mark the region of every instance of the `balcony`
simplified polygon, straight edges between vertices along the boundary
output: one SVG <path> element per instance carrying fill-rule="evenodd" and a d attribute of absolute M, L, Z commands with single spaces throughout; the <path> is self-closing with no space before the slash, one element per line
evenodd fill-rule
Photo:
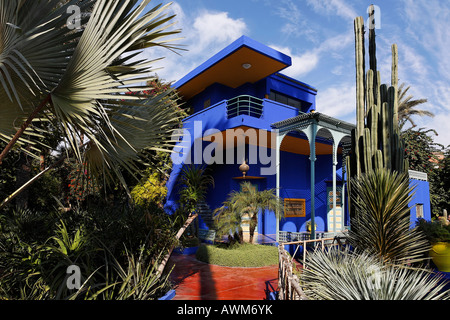
<path fill-rule="evenodd" d="M 235 128 L 240 126 L 244 126 L 262 129 L 270 130 L 272 123 L 297 116 L 299 113 L 298 109 L 269 99 L 261 99 L 247 95 L 241 95 L 228 100 L 223 100 L 209 107 L 195 113 L 183 120 L 184 127 L 189 130 L 193 130 L 195 122 L 199 123 L 201 122 L 203 130 L 212 128 L 223 131 L 231 128 Z"/>
<path fill-rule="evenodd" d="M 261 118 L 263 115 L 263 104 L 264 100 L 252 96 L 246 95 L 242 95 L 231 99 L 227 101 L 227 119 L 234 118 L 241 115 L 245 115 L 257 118 Z"/>

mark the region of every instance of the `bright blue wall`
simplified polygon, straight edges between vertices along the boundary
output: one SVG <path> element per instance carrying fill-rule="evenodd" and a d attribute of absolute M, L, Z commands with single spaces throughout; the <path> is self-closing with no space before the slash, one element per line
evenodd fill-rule
<path fill-rule="evenodd" d="M 250 95 L 261 99 L 270 94 L 271 90 L 284 94 L 302 101 L 304 106 L 301 111 L 306 113 L 316 109 L 316 91 L 308 85 L 283 75 L 279 74 L 275 74 L 270 76 L 255 83 L 247 83 L 235 89 L 231 88 L 219 83 L 214 83 L 203 91 L 188 101 L 185 105 L 191 107 L 194 113 L 202 111 L 206 100 L 210 100 L 210 106 L 211 106 L 223 100 L 228 100 L 241 95 Z"/>
<path fill-rule="evenodd" d="M 306 113 L 316 109 L 316 96 L 317 92 L 307 84 L 301 82 L 281 74 L 276 74 L 267 78 L 266 94 L 269 94 L 271 90 L 281 93 L 305 102 L 302 111 Z"/>
<path fill-rule="evenodd" d="M 306 222 L 311 219 L 311 200 L 310 177 L 311 170 L 309 156 L 293 154 L 282 152 L 280 158 L 281 162 L 280 181 L 281 188 L 280 193 L 280 197 L 285 198 L 293 198 L 306 199 L 306 218 L 285 218 L 280 223 L 280 231 L 301 232 L 306 231 Z M 326 231 L 327 207 L 327 185 L 332 178 L 332 159 L 331 155 L 318 155 L 315 165 L 315 222 L 317 225 L 317 231 Z M 341 167 L 338 167 L 338 181 L 340 178 L 339 172 Z"/>
<path fill-rule="evenodd" d="M 188 134 L 186 134 L 174 149 L 176 153 L 171 156 L 174 163 L 171 175 L 167 183 L 168 191 L 167 202 L 169 207 L 174 205 L 176 200 L 176 191 L 173 190 L 179 175 L 182 165 L 176 163 L 185 163 L 189 160 L 194 163 L 194 153 L 195 155 L 194 141 L 201 139 L 205 131 L 212 128 L 223 131 L 245 125 L 253 128 L 270 130 L 272 123 L 296 116 L 298 113 L 298 109 L 265 99 L 263 105 L 263 114 L 261 118 L 257 118 L 245 115 L 241 115 L 227 120 L 226 102 L 222 101 L 187 118 L 183 122 L 184 128 Z M 202 154 L 203 147 L 200 147 L 200 157 Z"/>
<path fill-rule="evenodd" d="M 295 198 L 306 199 L 306 218 L 283 218 L 280 222 L 280 230 L 296 232 L 301 231 L 306 231 L 306 222 L 311 219 L 310 164 L 309 156 L 289 153 L 285 152 L 281 152 L 281 172 L 280 183 L 281 187 L 280 194 L 281 198 Z M 327 204 L 326 201 L 327 197 L 326 192 L 327 185 L 332 178 L 331 171 L 332 173 L 331 155 L 317 156 L 316 167 L 315 200 L 316 205 L 315 218 L 317 226 L 317 231 L 326 231 Z M 233 190 L 239 191 L 239 185 L 242 181 L 231 178 L 243 176 L 239 170 L 239 165 L 212 165 L 210 167 L 216 182 L 214 190 L 208 195 L 208 203 L 212 210 L 221 206 L 227 195 Z M 260 171 L 261 165 L 257 164 L 252 164 L 247 175 L 252 176 L 263 177 L 266 179 L 251 179 L 250 181 L 258 186 L 259 190 L 270 189 L 276 189 L 276 175 L 261 176 Z M 259 221 L 258 232 L 266 234 L 276 234 L 276 221 L 274 212 L 266 212 L 265 216 L 259 215 Z M 264 148 L 262 152 L 268 152 Z"/>
<path fill-rule="evenodd" d="M 431 220 L 430 194 L 429 189 L 429 181 L 423 181 L 419 180 L 411 179 L 411 186 L 415 186 L 415 194 L 409 204 L 411 208 L 411 226 L 415 226 L 417 220 L 416 215 L 416 211 L 415 204 L 423 204 L 423 212 L 425 220 Z"/>

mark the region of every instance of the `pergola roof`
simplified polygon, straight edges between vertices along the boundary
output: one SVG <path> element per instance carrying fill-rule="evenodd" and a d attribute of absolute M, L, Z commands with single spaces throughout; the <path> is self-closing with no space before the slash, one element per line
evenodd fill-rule
<path fill-rule="evenodd" d="M 332 211 L 333 223 L 332 228 L 334 232 L 342 229 L 342 215 L 343 209 L 338 212 L 337 203 L 337 180 L 338 150 L 340 142 L 347 145 L 351 140 L 351 131 L 357 127 L 349 123 L 326 115 L 321 113 L 311 112 L 294 117 L 272 124 L 272 128 L 277 132 L 276 159 L 276 191 L 278 198 L 280 195 L 280 175 L 281 159 L 280 155 L 282 142 L 288 135 L 290 131 L 302 131 L 307 137 L 309 142 L 310 152 L 310 161 L 311 167 L 310 171 L 311 179 L 310 177 L 311 213 L 311 224 L 315 225 L 315 191 L 316 185 L 315 170 L 316 157 L 317 153 L 316 148 L 316 137 L 318 136 L 333 141 L 332 152 L 332 175 L 333 179 L 332 194 L 333 198 Z M 276 233 L 277 235 L 277 241 L 279 241 L 279 223 L 277 219 Z M 313 239 L 315 236 L 315 230 L 313 229 L 311 234 Z M 336 220 L 339 218 L 341 223 Z"/>
<path fill-rule="evenodd" d="M 316 112 L 311 113 L 306 113 L 287 119 L 272 124 L 272 127 L 279 130 L 279 132 L 284 132 L 306 127 L 313 121 L 328 129 L 348 134 L 350 135 L 352 130 L 356 128 L 356 125 L 331 117 L 322 113 Z M 328 135 L 332 136 L 328 133 L 324 132 L 320 136 L 327 138 L 326 136 Z"/>

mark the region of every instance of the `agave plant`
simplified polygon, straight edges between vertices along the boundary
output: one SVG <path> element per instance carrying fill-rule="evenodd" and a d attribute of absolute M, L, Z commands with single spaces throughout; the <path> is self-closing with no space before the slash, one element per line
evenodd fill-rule
<path fill-rule="evenodd" d="M 150 0 L 71 0 L 62 5 L 60 0 L 39 1 L 29 0 L 0 1 L 0 96 L 1 102 L 0 139 L 9 143 L 0 155 L 0 164 L 12 146 L 20 146 L 24 152 L 37 156 L 43 147 L 36 138 L 46 134 L 32 124 L 37 121 L 51 121 L 64 132 L 64 140 L 80 163 L 87 163 L 87 169 L 95 176 L 103 175 L 107 177 L 116 174 L 120 177 L 119 166 L 133 173 L 137 171 L 136 163 L 139 159 L 139 151 L 145 148 L 156 150 L 168 150 L 173 129 L 179 124 L 172 90 L 152 97 L 142 92 L 149 87 L 145 84 L 153 79 L 151 65 L 153 61 L 139 60 L 138 55 L 143 49 L 155 46 L 162 46 L 172 50 L 177 49 L 171 42 L 170 36 L 180 31 L 171 29 L 173 16 L 167 15 L 168 5 L 149 8 Z M 68 14 L 67 7 L 78 5 L 82 14 L 82 28 L 78 31 L 67 27 Z"/>
<path fill-rule="evenodd" d="M 450 290 L 445 290 L 445 283 L 441 277 L 425 270 L 383 263 L 380 259 L 372 254 L 365 252 L 356 253 L 349 250 L 341 250 L 332 248 L 325 251 L 317 250 L 309 255 L 304 269 L 300 276 L 300 281 L 304 291 L 309 299 L 320 300 L 448 300 L 450 296 Z"/>
<path fill-rule="evenodd" d="M 358 250 L 370 252 L 386 262 L 397 262 L 402 263 L 420 261 L 428 248 L 428 244 L 422 233 L 410 228 L 410 211 L 408 204 L 413 196 L 414 188 L 410 186 L 408 174 L 400 174 L 382 168 L 364 174 L 359 178 L 351 178 L 351 185 L 357 196 L 352 199 L 356 210 L 356 214 L 352 221 L 352 227 L 348 234 L 348 242 Z"/>

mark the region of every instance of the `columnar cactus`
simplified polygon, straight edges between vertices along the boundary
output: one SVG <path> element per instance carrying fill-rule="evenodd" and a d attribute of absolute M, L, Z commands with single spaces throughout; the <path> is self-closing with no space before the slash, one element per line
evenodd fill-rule
<path fill-rule="evenodd" d="M 404 158 L 404 144 L 400 136 L 398 121 L 398 99 L 397 95 L 398 81 L 398 56 L 397 45 L 392 45 L 392 58 L 391 85 L 381 84 L 380 74 L 377 70 L 375 34 L 375 28 L 369 29 L 369 47 L 370 69 L 365 73 L 364 21 L 362 17 L 357 17 L 354 22 L 355 34 L 356 80 L 356 90 L 357 126 L 352 135 L 352 152 L 347 162 L 349 177 L 358 177 L 363 173 L 371 171 L 377 168 L 384 168 L 401 173 L 406 172 L 408 165 Z M 375 8 L 371 6 L 369 16 L 372 20 Z"/>
<path fill-rule="evenodd" d="M 365 73 L 364 19 L 358 16 L 354 21 L 355 42 L 356 78 L 356 106 L 357 124 L 356 128 L 352 133 L 352 151 L 347 160 L 346 166 L 349 178 L 359 177 L 364 173 L 372 171 L 378 168 L 383 168 L 400 173 L 406 173 L 409 165 L 404 157 L 404 143 L 400 136 L 398 121 L 398 99 L 397 95 L 398 81 L 398 53 L 396 44 L 392 45 L 392 60 L 391 85 L 381 84 L 379 71 L 377 70 L 375 32 L 374 23 L 369 31 L 369 70 Z M 369 17 L 372 20 L 374 13 L 374 7 L 370 6 Z M 351 187 L 349 183 L 348 188 L 349 196 L 349 204 L 351 209 Z"/>

